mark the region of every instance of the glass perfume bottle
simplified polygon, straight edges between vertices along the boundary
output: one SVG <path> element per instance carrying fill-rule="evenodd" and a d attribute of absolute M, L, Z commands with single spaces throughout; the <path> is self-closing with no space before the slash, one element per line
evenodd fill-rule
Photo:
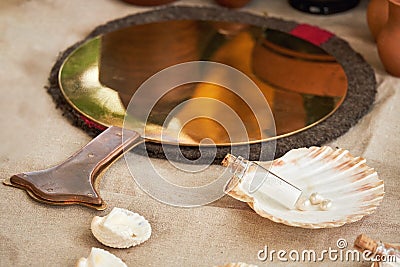
<path fill-rule="evenodd" d="M 229 192 L 240 183 L 241 189 L 245 190 L 249 195 L 256 194 L 261 194 L 273 200 L 290 209 L 295 209 L 302 196 L 302 190 L 265 168 L 252 161 L 249 161 L 238 155 L 238 157 L 228 154 L 222 163 L 223 166 L 227 167 L 228 171 L 233 176 L 225 188 L 225 192 Z"/>

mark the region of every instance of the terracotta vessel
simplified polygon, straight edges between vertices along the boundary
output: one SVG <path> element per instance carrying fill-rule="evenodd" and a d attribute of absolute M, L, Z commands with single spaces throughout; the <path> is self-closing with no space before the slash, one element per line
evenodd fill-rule
<path fill-rule="evenodd" d="M 245 6 L 251 0 L 215 0 L 219 5 L 224 6 L 230 8 L 239 8 Z"/>
<path fill-rule="evenodd" d="M 389 6 L 389 14 L 387 22 L 382 29 L 377 38 L 377 45 L 379 56 L 383 65 L 388 73 L 397 77 L 400 77 L 400 0 L 388 0 Z"/>
<path fill-rule="evenodd" d="M 277 40 L 281 33 L 271 30 L 267 30 L 266 37 L 255 45 L 253 49 L 251 65 L 254 73 L 257 77 L 266 82 L 289 92 L 296 92 L 310 95 L 340 97 L 344 95 L 344 91 L 347 86 L 347 81 L 346 76 L 341 66 L 334 57 L 328 54 L 318 47 L 308 42 L 293 36 L 290 40 L 290 46 Z"/>
<path fill-rule="evenodd" d="M 176 1 L 177 0 L 122 0 L 125 2 L 136 5 L 145 6 L 154 6 L 166 4 Z"/>
<path fill-rule="evenodd" d="M 367 21 L 369 29 L 375 41 L 379 33 L 382 28 L 386 23 L 388 18 L 388 4 L 387 0 L 370 0 L 367 10 Z"/>

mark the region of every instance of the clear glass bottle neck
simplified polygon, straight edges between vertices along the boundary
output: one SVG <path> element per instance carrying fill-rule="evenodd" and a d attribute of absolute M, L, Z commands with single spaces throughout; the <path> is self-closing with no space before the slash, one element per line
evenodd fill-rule
<path fill-rule="evenodd" d="M 247 160 L 240 156 L 237 157 L 233 155 L 229 154 L 225 157 L 224 161 L 223 165 L 224 165 L 228 168 L 229 172 L 238 178 L 241 179 L 246 172 L 251 162 Z"/>

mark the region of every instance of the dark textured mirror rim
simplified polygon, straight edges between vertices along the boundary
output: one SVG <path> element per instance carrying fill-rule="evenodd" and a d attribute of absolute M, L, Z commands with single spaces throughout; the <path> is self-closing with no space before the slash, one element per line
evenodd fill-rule
<path fill-rule="evenodd" d="M 312 127 L 291 135 L 276 140 L 276 150 L 275 157 L 279 157 L 290 150 L 296 148 L 322 145 L 339 137 L 344 134 L 362 118 L 371 108 L 375 100 L 376 88 L 375 74 L 372 68 L 359 53 L 355 52 L 346 41 L 336 36 L 334 36 L 320 46 L 335 58 L 345 71 L 348 81 L 348 87 L 347 94 L 342 103 L 332 115 Z M 86 118 L 72 107 L 64 97 L 59 86 L 58 74 L 63 63 L 74 50 L 85 42 L 97 36 L 111 32 L 126 27 L 147 23 L 181 19 L 213 20 L 244 23 L 262 27 L 266 27 L 284 32 L 289 32 L 296 27 L 298 22 L 263 16 L 246 12 L 216 7 L 167 6 L 150 11 L 131 15 L 111 21 L 97 27 L 84 39 L 61 52 L 51 71 L 47 88 L 57 107 L 61 109 L 65 117 L 74 125 L 82 129 L 93 137 L 104 131 L 105 127 L 97 124 Z M 153 157 L 164 158 L 163 148 L 161 144 L 147 142 L 146 147 L 149 155 Z M 181 146 L 180 149 L 183 155 L 189 158 L 198 158 L 200 151 L 195 147 L 187 147 Z M 262 143 L 250 144 L 250 160 L 263 160 L 258 157 Z M 216 163 L 220 161 L 230 150 L 230 146 L 218 146 L 217 151 Z"/>

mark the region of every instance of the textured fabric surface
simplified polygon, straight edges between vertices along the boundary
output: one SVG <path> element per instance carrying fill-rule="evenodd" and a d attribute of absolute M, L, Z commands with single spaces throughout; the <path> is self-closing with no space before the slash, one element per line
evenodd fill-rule
<path fill-rule="evenodd" d="M 362 1 L 358 7 L 346 13 L 323 17 L 301 13 L 291 8 L 286 1 L 272 1 L 254 0 L 244 9 L 261 15 L 266 12 L 272 16 L 318 26 L 332 32 L 349 43 L 354 50 L 360 53 L 373 68 L 378 86 L 376 99 L 371 111 L 345 134 L 329 145 L 348 149 L 353 155 L 366 157 L 368 165 L 375 168 L 385 183 L 386 195 L 381 205 L 375 213 L 357 222 L 337 228 L 314 230 L 296 228 L 274 223 L 257 215 L 246 205 L 228 197 L 203 207 L 188 209 L 172 207 L 158 202 L 141 191 L 134 182 L 124 161 L 119 159 L 104 175 L 100 184 L 101 195 L 109 206 L 105 212 L 98 212 L 81 206 L 57 207 L 41 204 L 31 199 L 24 191 L 0 185 L 1 204 L 0 231 L 0 266 L 74 266 L 78 259 L 89 254 L 91 246 L 106 249 L 118 256 L 130 266 L 211 266 L 240 261 L 265 266 L 309 266 L 311 263 L 296 263 L 262 262 L 257 259 L 257 252 L 263 248 L 293 250 L 312 249 L 316 251 L 336 247 L 336 241 L 340 238 L 346 238 L 350 248 L 357 235 L 361 233 L 389 242 L 400 242 L 399 150 L 400 144 L 400 79 L 389 76 L 384 70 L 379 60 L 375 45 L 368 31 L 365 19 L 366 1 Z M 56 108 L 51 98 L 43 88 L 59 53 L 86 37 L 95 27 L 111 20 L 148 9 L 135 7 L 116 0 L 58 1 L 45 0 L 39 1 L 7 0 L 0 2 L 0 80 L 2 85 L 0 101 L 0 120 L 2 124 L 0 154 L 0 180 L 19 172 L 42 169 L 61 161 L 92 139 L 85 132 L 69 123 Z M 145 244 L 126 250 L 108 249 L 96 241 L 90 231 L 90 222 L 94 215 L 105 215 L 114 207 L 126 208 L 139 213 L 148 219 L 154 229 L 151 238 Z M 163 159 L 152 159 L 153 164 L 172 176 L 181 174 Z M 315 266 L 371 266 L 366 262 L 334 262 L 327 260 Z M 175 5 L 214 5 L 214 1 L 182 0 Z M 199 181 L 210 181 L 210 173 L 218 174 L 220 166 L 211 166 L 207 172 L 198 176 Z"/>

